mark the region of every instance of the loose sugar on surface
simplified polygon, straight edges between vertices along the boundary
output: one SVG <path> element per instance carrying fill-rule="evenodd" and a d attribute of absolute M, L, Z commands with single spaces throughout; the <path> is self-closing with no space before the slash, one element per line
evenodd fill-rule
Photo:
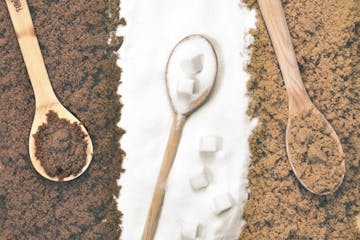
<path fill-rule="evenodd" d="M 120 126 L 126 130 L 120 144 L 127 154 L 124 163 L 125 172 L 119 180 L 122 186 L 119 204 L 123 213 L 122 231 L 122 239 L 140 239 L 150 204 L 156 180 L 165 149 L 172 120 L 171 106 L 166 95 L 165 76 L 166 65 L 170 52 L 179 41 L 190 34 L 204 34 L 214 45 L 218 54 L 219 66 L 218 77 L 211 95 L 206 103 L 189 117 L 185 125 L 175 161 L 168 180 L 166 196 L 156 234 L 155 240 L 172 239 L 181 233 L 180 219 L 197 219 L 205 227 L 199 233 L 198 239 L 214 240 L 219 239 L 236 239 L 243 223 L 241 216 L 243 206 L 247 199 L 247 177 L 249 153 L 247 140 L 252 128 L 251 122 L 245 113 L 248 102 L 246 95 L 246 83 L 249 76 L 242 67 L 249 59 L 249 47 L 252 37 L 247 38 L 249 29 L 255 26 L 255 17 L 254 12 L 239 6 L 239 0 L 219 1 L 197 0 L 171 0 L 167 1 L 159 0 L 121 0 L 121 9 L 127 21 L 127 26 L 120 29 L 118 34 L 124 35 L 124 43 L 120 51 L 119 64 L 122 68 L 122 84 L 119 90 L 124 104 Z M 200 136 L 221 136 L 223 143 L 220 154 L 210 161 L 205 160 L 199 154 L 199 140 Z M 237 206 L 220 216 L 215 216 L 211 208 L 211 197 L 223 191 L 230 192 Z M 211 173 L 211 184 L 203 191 L 194 191 L 189 185 L 189 179 L 194 171 L 191 170 L 203 167 L 204 162 Z M 199 53 L 189 53 L 189 58 L 182 55 L 176 63 L 176 70 L 182 73 L 181 60 L 190 59 Z M 208 65 L 204 54 L 203 70 L 196 77 L 205 73 Z"/>

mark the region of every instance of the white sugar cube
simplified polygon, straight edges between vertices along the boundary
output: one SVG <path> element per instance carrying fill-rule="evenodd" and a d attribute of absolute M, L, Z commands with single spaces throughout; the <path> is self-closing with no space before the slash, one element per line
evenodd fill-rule
<path fill-rule="evenodd" d="M 229 193 L 224 193 L 226 194 L 220 194 L 213 198 L 213 205 L 214 213 L 217 215 L 219 215 L 232 207 L 233 203 L 232 204 L 232 199 Z"/>
<path fill-rule="evenodd" d="M 189 60 L 190 59 L 186 59 L 181 62 L 181 68 L 184 73 L 188 75 L 193 75 L 198 73 L 202 71 L 203 65 L 203 55 L 201 54 L 195 56 Z"/>
<path fill-rule="evenodd" d="M 213 153 L 217 151 L 218 151 L 218 138 L 214 136 L 204 136 L 200 138 L 200 142 L 199 151 L 202 152 L 209 153 Z"/>
<path fill-rule="evenodd" d="M 199 223 L 197 221 L 189 220 L 184 220 L 182 224 L 181 233 L 182 240 L 195 240 L 198 234 Z"/>
<path fill-rule="evenodd" d="M 191 78 L 181 78 L 183 79 L 179 79 L 177 83 L 177 93 L 180 95 L 187 96 L 191 96 L 194 92 L 194 88 L 195 80 Z"/>
<path fill-rule="evenodd" d="M 206 173 L 206 170 L 203 168 L 192 176 L 190 178 L 190 182 L 191 186 L 194 191 L 198 191 L 199 190 L 207 187 L 209 183 L 208 177 Z"/>

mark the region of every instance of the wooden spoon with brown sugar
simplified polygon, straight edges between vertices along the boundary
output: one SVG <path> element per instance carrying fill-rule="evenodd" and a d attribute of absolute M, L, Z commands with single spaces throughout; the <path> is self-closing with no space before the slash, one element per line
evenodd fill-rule
<path fill-rule="evenodd" d="M 36 105 L 35 114 L 30 134 L 29 143 L 29 152 L 32 164 L 38 173 L 49 180 L 56 181 L 68 181 L 79 177 L 88 167 L 92 158 L 93 148 L 91 140 L 89 135 L 85 128 L 78 119 L 65 108 L 60 102 L 56 96 L 51 85 L 38 42 L 34 29 L 28 5 L 26 0 L 20 0 L 16 1 L 6 0 L 6 2 L 15 31 L 23 57 L 28 73 L 34 92 Z M 36 152 L 34 134 L 38 131 L 39 127 L 47 122 L 47 113 L 52 111 L 58 114 L 59 118 L 68 120 L 71 123 L 76 123 L 81 129 L 85 136 L 83 140 L 87 142 L 86 151 L 86 160 L 80 171 L 75 174 L 60 178 L 55 176 L 51 176 L 47 173 L 39 160 L 36 156 Z"/>
<path fill-rule="evenodd" d="M 303 84 L 297 62 L 282 6 L 280 0 L 257 0 L 275 51 L 285 83 L 289 98 L 289 118 L 286 133 L 286 145 L 288 157 L 293 171 L 298 179 L 304 187 L 313 193 L 323 195 L 332 193 L 338 189 L 342 182 L 345 174 L 345 163 L 343 150 L 339 139 L 333 128 L 321 113 L 314 105 L 310 99 Z"/>

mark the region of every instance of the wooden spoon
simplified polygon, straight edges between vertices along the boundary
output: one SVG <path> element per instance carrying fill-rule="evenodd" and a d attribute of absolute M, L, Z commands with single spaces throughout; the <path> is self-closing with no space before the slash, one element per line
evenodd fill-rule
<path fill-rule="evenodd" d="M 289 131 L 291 124 L 291 120 L 296 116 L 298 116 L 306 112 L 311 112 L 315 115 L 321 115 L 321 119 L 335 141 L 337 145 L 339 154 L 343 157 L 343 150 L 339 139 L 332 127 L 318 109 L 314 105 L 310 99 L 303 84 L 297 62 L 283 10 L 280 0 L 257 0 L 274 48 L 285 83 L 289 99 L 289 119 L 286 134 L 286 140 L 287 152 L 290 163 L 293 170 L 298 179 L 306 189 L 315 194 L 323 195 L 332 193 L 338 189 L 342 182 L 345 174 L 345 162 L 344 157 L 337 170 L 341 173 L 336 185 L 328 186 L 324 186 L 320 189 L 315 190 L 306 185 L 298 174 L 290 154 L 289 153 Z"/>
<path fill-rule="evenodd" d="M 57 98 L 52 88 L 38 42 L 34 29 L 28 5 L 26 0 L 17 0 L 19 1 L 6 0 L 6 2 L 15 31 L 23 57 L 28 73 L 34 92 L 36 105 L 35 114 L 30 133 L 29 144 L 29 152 L 32 164 L 38 173 L 49 180 L 56 181 L 67 181 L 72 180 L 80 176 L 88 167 L 92 158 L 93 149 L 90 137 L 85 128 L 76 117 L 67 110 L 60 102 Z M 39 126 L 47 121 L 46 114 L 51 110 L 56 112 L 60 118 L 66 119 L 73 123 L 79 123 L 79 125 L 86 136 L 84 141 L 87 141 L 86 158 L 86 163 L 82 169 L 78 174 L 69 176 L 62 179 L 49 176 L 41 165 L 39 160 L 35 157 L 35 143 L 33 135 L 37 132 Z"/>
<path fill-rule="evenodd" d="M 176 155 L 182 132 L 183 127 L 187 118 L 206 101 L 212 89 L 216 79 L 218 64 L 215 50 L 210 41 L 202 35 L 190 35 L 181 40 L 172 51 L 168 60 L 166 69 L 166 84 L 167 94 L 170 100 L 173 113 L 173 122 L 163 160 L 153 195 L 153 198 L 151 203 L 142 237 L 142 240 L 152 240 L 155 234 L 165 195 L 167 180 Z M 189 104 L 186 109 L 181 107 L 177 103 L 178 101 L 182 101 L 172 90 L 176 75 L 172 73 L 172 69 L 181 67 L 174 64 L 170 66 L 176 57 L 174 57 L 177 49 L 190 41 L 194 41 L 201 42 L 211 54 L 211 59 L 205 59 L 204 63 L 206 64 L 212 61 L 214 68 L 210 70 L 209 78 L 211 83 L 197 93 Z M 204 69 L 203 71 L 207 71 L 208 69 Z M 191 49 L 188 51 L 192 52 Z"/>

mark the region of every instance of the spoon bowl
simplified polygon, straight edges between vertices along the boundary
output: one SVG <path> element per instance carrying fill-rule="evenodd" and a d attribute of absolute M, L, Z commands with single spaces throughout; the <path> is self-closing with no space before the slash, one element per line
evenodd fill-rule
<path fill-rule="evenodd" d="M 297 115 L 290 115 L 288 121 L 286 132 L 286 149 L 291 167 L 295 175 L 303 186 L 309 191 L 318 195 L 326 195 L 335 192 L 341 185 L 343 181 L 345 173 L 345 164 L 343 148 L 339 139 L 334 129 L 319 110 L 314 105 L 313 110 L 305 111 Z M 315 148 L 315 152 L 310 153 L 314 155 L 316 160 L 312 162 L 305 158 L 311 158 L 309 154 L 305 157 L 294 151 L 293 146 L 296 145 L 298 149 L 305 148 L 308 143 L 309 142 L 315 143 L 322 140 L 318 139 L 321 132 L 327 133 L 321 136 L 322 139 L 327 138 L 327 142 L 332 142 L 332 149 L 328 149 L 329 151 L 333 151 L 337 157 L 329 157 L 332 161 L 336 161 L 338 163 L 330 166 L 320 157 L 325 154 L 321 148 Z M 306 121 L 311 119 L 316 121 L 310 121 L 313 123 L 311 127 L 313 130 L 306 139 L 304 137 L 304 142 L 308 142 L 307 143 L 299 142 L 295 139 L 301 138 L 300 133 L 296 132 L 299 135 L 296 135 L 290 130 L 298 123 L 299 115 L 306 115 L 307 119 L 303 119 L 303 125 L 306 125 Z M 319 181 L 329 178 L 326 184 L 319 184 Z M 328 171 L 324 171 L 322 175 L 320 173 L 324 165 Z M 334 175 L 328 175 L 328 172 L 333 172 L 334 171 Z M 304 128 L 303 132 L 308 129 Z M 316 177 L 312 179 L 312 181 L 310 177 Z"/>
<path fill-rule="evenodd" d="M 178 42 L 171 52 L 166 66 L 165 81 L 167 93 L 173 112 L 177 114 L 188 116 L 203 104 L 208 98 L 214 85 L 217 74 L 218 64 L 215 50 L 211 42 L 205 36 L 198 34 L 193 34 L 184 38 Z M 187 75 L 180 71 L 179 65 L 174 64 L 180 62 L 184 58 L 193 56 L 199 54 L 203 54 L 205 51 L 208 55 L 204 57 L 203 64 L 203 69 L 197 75 L 197 88 L 192 96 L 188 99 L 183 98 L 176 93 L 176 80 Z"/>
<path fill-rule="evenodd" d="M 60 103 L 55 101 L 55 102 L 45 105 L 36 108 L 35 114 L 29 137 L 29 152 L 31 161 L 35 169 L 40 175 L 49 180 L 54 181 L 69 181 L 74 179 L 78 177 L 84 173 L 89 166 L 91 162 L 93 153 L 93 147 L 91 139 L 87 131 L 81 122 Z M 35 155 L 36 151 L 35 140 L 34 136 L 37 131 L 42 124 L 47 123 L 47 114 L 51 111 L 56 112 L 59 118 L 68 120 L 71 123 L 77 123 L 80 128 L 85 135 L 84 142 L 85 140 L 87 144 L 86 153 L 86 162 L 82 169 L 77 174 L 68 176 L 64 178 L 54 177 L 49 176 L 41 164 L 40 160 Z"/>

